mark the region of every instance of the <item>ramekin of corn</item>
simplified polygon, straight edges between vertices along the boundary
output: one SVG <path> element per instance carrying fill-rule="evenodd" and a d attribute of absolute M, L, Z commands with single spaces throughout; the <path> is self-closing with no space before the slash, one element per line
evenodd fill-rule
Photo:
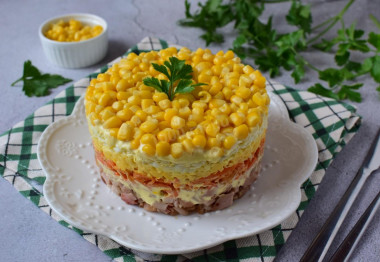
<path fill-rule="evenodd" d="M 106 21 L 101 17 L 91 14 L 80 13 L 76 14 L 71 14 L 63 15 L 49 19 L 42 24 L 39 29 L 39 35 L 44 52 L 49 61 L 56 65 L 66 68 L 79 68 L 92 65 L 100 61 L 106 55 L 108 46 L 107 25 Z"/>

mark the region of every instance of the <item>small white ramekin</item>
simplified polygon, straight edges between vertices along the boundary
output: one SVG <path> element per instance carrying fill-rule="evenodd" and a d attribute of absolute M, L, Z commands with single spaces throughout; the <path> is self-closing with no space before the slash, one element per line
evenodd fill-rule
<path fill-rule="evenodd" d="M 50 62 L 64 68 L 79 68 L 92 65 L 100 61 L 106 55 L 108 46 L 108 30 L 106 21 L 100 17 L 95 15 L 82 13 L 76 14 L 68 14 L 52 18 L 44 22 L 39 29 L 39 35 L 44 52 Z M 93 38 L 87 40 L 76 42 L 60 42 L 48 39 L 44 34 L 50 27 L 51 23 L 57 23 L 59 20 L 68 21 L 74 19 L 91 26 L 99 25 L 103 27 L 103 30 L 101 34 Z"/>

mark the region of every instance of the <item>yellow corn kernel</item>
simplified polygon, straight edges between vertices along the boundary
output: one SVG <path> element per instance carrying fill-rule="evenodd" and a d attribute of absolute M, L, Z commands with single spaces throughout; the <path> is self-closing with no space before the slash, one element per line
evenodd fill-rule
<path fill-rule="evenodd" d="M 215 65 L 211 67 L 211 69 L 212 73 L 216 76 L 220 76 L 222 72 L 222 66 L 220 65 Z"/>
<path fill-rule="evenodd" d="M 194 108 L 193 106 L 192 113 L 193 115 L 198 116 L 203 118 L 204 113 L 204 109 L 200 107 L 196 107 Z"/>
<path fill-rule="evenodd" d="M 153 145 L 148 144 L 144 144 L 142 147 L 142 151 L 148 155 L 152 156 L 155 155 L 156 150 L 155 147 L 151 146 Z"/>
<path fill-rule="evenodd" d="M 220 108 L 219 106 L 219 110 L 224 114 L 229 115 L 231 112 L 231 108 L 229 104 L 228 103 L 224 103 Z"/>
<path fill-rule="evenodd" d="M 128 98 L 128 103 L 132 105 L 140 105 L 141 103 L 141 97 L 136 95 L 133 95 Z"/>
<path fill-rule="evenodd" d="M 204 148 L 206 145 L 207 141 L 204 135 L 198 134 L 193 137 L 192 142 L 194 146 Z"/>
<path fill-rule="evenodd" d="M 186 152 L 191 153 L 193 152 L 194 148 L 192 141 L 193 140 L 191 140 L 187 138 L 186 139 L 185 138 L 183 142 L 182 140 L 182 144 Z"/>
<path fill-rule="evenodd" d="M 218 108 L 214 108 L 210 110 L 207 110 L 206 114 L 208 115 L 212 114 L 211 115 L 216 118 L 217 116 L 221 114 L 221 112 Z"/>
<path fill-rule="evenodd" d="M 112 107 L 115 111 L 119 111 L 123 109 L 124 104 L 123 103 L 119 101 L 115 101 L 112 105 Z"/>
<path fill-rule="evenodd" d="M 180 104 L 178 100 L 174 100 L 173 102 L 172 100 L 172 106 L 173 108 L 179 110 L 177 109 L 181 108 Z"/>
<path fill-rule="evenodd" d="M 113 116 L 111 117 L 107 120 L 104 122 L 103 127 L 108 129 L 111 128 L 119 128 L 121 126 L 122 122 L 117 116 Z"/>
<path fill-rule="evenodd" d="M 142 121 L 138 116 L 134 115 L 133 115 L 130 120 L 131 123 L 136 127 L 140 126 L 140 125 Z"/>
<path fill-rule="evenodd" d="M 151 144 L 149 145 L 155 146 L 157 142 L 157 141 L 156 137 L 152 134 L 143 134 L 140 140 L 141 144 Z"/>
<path fill-rule="evenodd" d="M 227 60 L 233 59 L 235 55 L 234 54 L 231 50 L 229 50 L 224 54 L 224 58 Z"/>
<path fill-rule="evenodd" d="M 232 97 L 233 93 L 232 89 L 228 87 L 224 87 L 222 90 L 222 92 L 225 98 L 228 99 L 228 100 Z"/>
<path fill-rule="evenodd" d="M 224 57 L 222 56 L 215 56 L 213 60 L 213 63 L 216 65 L 220 65 L 224 63 L 225 61 Z"/>
<path fill-rule="evenodd" d="M 174 158 L 178 158 L 182 156 L 183 152 L 183 148 L 182 143 L 174 143 L 172 144 L 171 145 L 171 156 Z"/>
<path fill-rule="evenodd" d="M 226 81 L 226 85 L 230 87 L 234 86 L 238 86 L 239 82 L 238 78 L 230 78 Z"/>
<path fill-rule="evenodd" d="M 241 75 L 239 79 L 239 86 L 244 86 L 251 85 L 253 81 L 248 75 Z"/>
<path fill-rule="evenodd" d="M 245 124 L 243 124 L 234 128 L 233 133 L 236 138 L 240 140 L 244 139 L 248 136 L 249 130 L 248 126 Z"/>
<path fill-rule="evenodd" d="M 184 127 L 185 125 L 185 120 L 182 118 L 178 116 L 173 116 L 171 119 L 171 127 L 175 129 L 180 129 Z"/>
<path fill-rule="evenodd" d="M 193 110 L 194 109 L 197 108 L 206 109 L 207 105 L 205 102 L 201 101 L 194 101 L 192 105 Z"/>
<path fill-rule="evenodd" d="M 254 127 L 255 126 L 260 122 L 261 118 L 258 112 L 253 112 L 249 114 L 248 113 L 247 119 L 247 123 L 250 127 Z"/>
<path fill-rule="evenodd" d="M 243 64 L 234 64 L 233 67 L 233 71 L 236 72 L 241 73 L 242 72 Z"/>
<path fill-rule="evenodd" d="M 212 98 L 209 92 L 205 91 L 200 91 L 198 94 L 199 98 L 200 96 L 200 101 L 205 102 L 203 103 L 207 103 L 210 102 L 211 98 Z"/>
<path fill-rule="evenodd" d="M 185 98 L 179 98 L 178 101 L 181 108 L 189 106 L 189 103 L 190 105 L 189 99 Z"/>
<path fill-rule="evenodd" d="M 171 128 L 165 128 L 157 134 L 157 137 L 159 141 L 165 141 L 170 143 L 175 141 L 177 139 L 177 135 L 175 131 Z"/>
<path fill-rule="evenodd" d="M 127 90 L 127 88 L 131 87 L 130 81 L 129 83 L 126 79 L 120 79 L 117 84 L 116 87 L 116 89 L 118 92 Z"/>
<path fill-rule="evenodd" d="M 224 150 L 222 148 L 218 147 L 212 147 L 208 152 L 207 154 L 211 157 L 215 158 L 217 157 L 219 158 L 223 156 L 224 154 Z"/>
<path fill-rule="evenodd" d="M 158 120 L 154 119 L 150 119 L 152 120 L 148 120 L 144 122 L 140 125 L 140 129 L 144 132 L 146 133 L 150 133 L 154 131 L 158 126 Z"/>
<path fill-rule="evenodd" d="M 231 102 L 237 105 L 238 105 L 243 102 L 245 101 L 240 97 L 241 96 L 233 95 L 230 99 Z"/>
<path fill-rule="evenodd" d="M 100 114 L 103 109 L 104 111 L 104 107 L 100 105 L 97 105 L 95 108 L 95 113 L 99 114 L 99 112 Z"/>
<path fill-rule="evenodd" d="M 212 52 L 208 53 L 210 52 L 205 52 L 202 57 L 204 59 L 202 60 L 208 61 L 212 61 L 214 57 L 215 56 L 210 53 Z M 207 48 L 206 50 L 208 50 Z"/>
<path fill-rule="evenodd" d="M 178 55 L 178 59 L 182 60 L 186 60 L 190 58 L 190 54 L 185 52 L 179 52 Z"/>
<path fill-rule="evenodd" d="M 140 98 L 143 99 L 151 99 L 152 97 L 152 92 L 149 90 L 141 90 L 139 93 Z"/>
<path fill-rule="evenodd" d="M 249 75 L 250 74 L 254 72 L 254 69 L 249 65 L 245 65 L 247 66 L 244 66 L 242 70 L 243 70 L 244 73 Z"/>
<path fill-rule="evenodd" d="M 134 130 L 133 126 L 128 123 L 123 123 L 119 129 L 117 135 L 117 139 L 124 141 L 129 141 L 133 139 L 134 131 Z"/>
<path fill-rule="evenodd" d="M 234 136 L 228 136 L 224 139 L 223 143 L 223 147 L 228 150 L 229 149 L 231 149 L 233 147 L 237 140 L 236 139 Z"/>
<path fill-rule="evenodd" d="M 265 88 L 266 81 L 265 77 L 261 76 L 257 77 L 256 78 L 254 81 L 255 85 L 256 85 L 260 88 Z"/>
<path fill-rule="evenodd" d="M 115 137 L 116 139 L 119 129 L 120 128 L 113 128 L 109 129 L 110 131 L 110 136 Z"/>
<path fill-rule="evenodd" d="M 222 113 L 221 113 L 217 115 L 216 114 L 215 118 L 217 121 L 220 127 L 225 127 L 229 126 L 230 123 L 229 120 L 228 116 Z"/>
<path fill-rule="evenodd" d="M 236 126 L 240 126 L 241 125 L 245 122 L 246 118 L 245 115 L 239 112 L 235 112 L 237 113 L 232 113 L 229 118 L 230 118 L 231 122 Z"/>
<path fill-rule="evenodd" d="M 142 99 L 141 104 L 141 106 L 143 110 L 148 108 L 149 106 L 154 105 L 154 103 L 153 99 Z"/>
<path fill-rule="evenodd" d="M 236 94 L 236 95 L 244 99 L 245 99 L 249 98 L 251 94 L 251 90 L 249 88 L 243 87 L 239 87 L 238 89 L 237 87 Z"/>
<path fill-rule="evenodd" d="M 149 68 L 149 64 L 147 63 L 143 63 L 145 62 L 139 64 L 139 66 L 140 70 L 143 71 L 147 71 Z"/>
<path fill-rule="evenodd" d="M 201 73 L 198 77 L 198 82 L 201 83 L 209 83 L 211 80 L 211 76 L 209 75 L 207 75 L 203 73 Z"/>
<path fill-rule="evenodd" d="M 168 99 L 164 99 L 158 102 L 159 107 L 163 110 L 167 109 L 171 107 L 171 101 Z"/>
<path fill-rule="evenodd" d="M 187 127 L 189 128 L 193 128 L 197 126 L 197 122 L 192 120 L 191 121 L 187 121 L 186 124 Z"/>
<path fill-rule="evenodd" d="M 239 110 L 237 111 L 240 111 L 244 113 L 245 114 L 246 114 L 249 108 L 249 105 L 246 103 L 241 103 L 239 106 Z"/>
<path fill-rule="evenodd" d="M 130 142 L 132 143 L 130 144 L 132 149 L 138 149 L 140 145 L 140 140 L 138 139 L 134 139 Z"/>
<path fill-rule="evenodd" d="M 217 108 L 221 107 L 222 106 L 226 103 L 224 100 L 218 99 L 212 99 L 209 103 L 209 105 L 210 109 Z"/>
<path fill-rule="evenodd" d="M 159 121 L 164 121 L 164 117 L 165 113 L 164 111 L 159 111 L 161 112 L 158 112 L 152 115 L 154 119 L 157 119 Z"/>
<path fill-rule="evenodd" d="M 165 93 L 159 92 L 158 93 L 154 93 L 153 96 L 153 100 L 157 103 L 162 100 L 167 99 L 168 99 L 168 97 Z"/>
<path fill-rule="evenodd" d="M 218 147 L 220 147 L 221 144 L 219 140 L 214 137 L 209 137 L 207 140 L 207 148 Z"/>
<path fill-rule="evenodd" d="M 215 95 L 222 90 L 223 86 L 220 82 L 218 82 L 214 84 L 210 87 L 209 92 L 210 94 L 214 96 Z"/>
<path fill-rule="evenodd" d="M 106 108 L 100 112 L 100 116 L 103 121 L 105 121 L 114 116 L 115 116 L 115 114 L 112 108 L 106 107 L 108 108 Z"/>
<path fill-rule="evenodd" d="M 220 127 L 219 125 L 214 123 L 210 123 L 209 126 L 208 124 L 205 130 L 207 135 L 211 137 L 217 137 L 215 136 L 219 133 Z"/>
<path fill-rule="evenodd" d="M 133 115 L 133 113 L 130 109 L 126 108 L 125 108 L 121 110 L 116 113 L 117 117 L 124 121 L 126 121 L 130 120 Z"/>
<path fill-rule="evenodd" d="M 197 64 L 194 68 L 196 71 L 196 72 L 201 73 L 201 72 L 206 70 L 207 69 L 211 68 L 211 64 L 212 63 L 208 62 L 204 61 L 206 62 L 201 62 Z"/>
<path fill-rule="evenodd" d="M 150 115 L 156 114 L 157 113 L 161 111 L 161 110 L 158 106 L 152 105 L 147 108 L 143 111 Z"/>
<path fill-rule="evenodd" d="M 114 75 L 112 75 L 110 80 L 113 85 L 114 85 L 116 89 L 117 91 L 117 85 L 118 83 L 121 79 L 119 75 L 115 73 L 112 74 Z"/>
<path fill-rule="evenodd" d="M 233 132 L 233 130 L 234 128 L 230 126 L 226 127 L 224 127 L 221 131 L 222 134 L 227 134 L 225 135 L 229 134 L 232 134 Z"/>
<path fill-rule="evenodd" d="M 163 130 L 167 128 L 170 128 L 170 123 L 169 123 L 166 121 L 163 121 L 159 122 L 158 126 L 160 130 Z"/>
<path fill-rule="evenodd" d="M 184 108 L 180 108 L 179 111 L 179 116 L 186 119 L 190 116 L 192 112 L 190 108 L 188 107 L 182 107 Z"/>
<path fill-rule="evenodd" d="M 256 93 L 252 96 L 252 100 L 256 105 L 261 106 L 268 105 L 270 102 L 270 100 L 267 94 L 265 92 L 262 96 L 260 93 Z"/>
<path fill-rule="evenodd" d="M 170 109 L 166 109 L 165 112 L 164 119 L 169 122 L 171 122 L 171 119 L 178 114 L 178 109 L 174 108 L 168 108 Z"/>
<path fill-rule="evenodd" d="M 98 104 L 102 106 L 105 106 L 113 104 L 111 103 L 113 102 L 111 97 L 109 93 L 108 92 L 103 94 L 102 94 L 100 98 L 99 99 Z"/>
<path fill-rule="evenodd" d="M 138 105 L 132 105 L 127 103 L 127 104 L 124 105 L 124 108 L 128 108 L 135 114 L 138 110 L 142 110 L 141 109 Z"/>
<path fill-rule="evenodd" d="M 162 141 L 161 141 L 156 144 L 156 152 L 158 156 L 165 156 L 169 155 L 171 150 L 171 146 L 168 142 Z"/>
<path fill-rule="evenodd" d="M 147 114 L 147 113 L 140 109 L 136 111 L 135 114 L 135 115 L 139 117 L 141 121 L 145 121 L 146 120 L 148 115 Z"/>
<path fill-rule="evenodd" d="M 130 93 L 121 91 L 119 92 L 118 92 L 116 97 L 118 101 L 128 100 L 128 99 L 131 95 Z"/>

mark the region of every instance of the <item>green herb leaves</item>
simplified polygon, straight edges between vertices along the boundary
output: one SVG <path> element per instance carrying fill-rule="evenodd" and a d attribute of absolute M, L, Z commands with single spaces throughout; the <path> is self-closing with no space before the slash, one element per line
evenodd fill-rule
<path fill-rule="evenodd" d="M 204 83 L 193 84 L 192 77 L 192 73 L 193 71 L 191 65 L 185 64 L 185 60 L 180 60 L 175 57 L 170 57 L 169 61 L 165 61 L 163 65 L 152 63 L 155 70 L 165 75 L 169 80 L 160 79 L 162 80 L 152 77 L 148 77 L 143 80 L 143 83 L 147 86 L 152 87 L 159 91 L 167 94 L 168 98 L 172 101 L 176 93 L 189 93 L 193 91 L 194 87 L 198 86 L 205 85 Z"/>
<path fill-rule="evenodd" d="M 33 96 L 44 96 L 48 95 L 51 88 L 55 88 L 60 85 L 62 85 L 73 80 L 67 79 L 59 75 L 43 74 L 34 66 L 32 64 L 30 60 L 29 60 L 24 63 L 23 76 L 19 79 L 12 83 L 12 86 L 21 81 L 23 81 L 23 90 L 26 95 L 30 97 Z"/>
<path fill-rule="evenodd" d="M 242 58 L 252 58 L 260 71 L 267 71 L 271 77 L 276 77 L 284 70 L 290 71 L 295 83 L 299 83 L 310 70 L 318 72 L 319 77 L 325 84 L 317 83 L 308 90 L 312 92 L 337 99 L 348 99 L 358 102 L 362 100 L 359 91 L 363 84 L 355 82 L 357 78 L 364 75 L 372 77 L 375 82 L 380 83 L 380 35 L 373 32 L 366 34 L 363 30 L 357 29 L 355 24 L 346 27 L 343 17 L 355 0 L 348 0 L 339 13 L 316 26 L 312 24 L 313 19 L 310 5 L 304 4 L 299 0 L 238 0 L 232 1 L 208 0 L 203 4 L 199 4 L 199 9 L 192 13 L 190 11 L 190 4 L 186 0 L 186 18 L 179 21 L 180 25 L 202 28 L 205 33 L 200 37 L 206 40 L 207 45 L 213 42 L 223 42 L 223 36 L 217 31 L 229 23 L 233 23 L 237 36 L 233 42 L 232 50 Z M 272 15 L 265 20 L 262 16 L 266 6 L 276 4 L 280 2 L 291 2 L 290 9 L 284 18 L 291 27 L 289 31 L 284 33 L 277 31 L 272 22 Z M 311 51 L 328 53 L 333 54 L 336 66 L 328 68 L 317 68 L 304 54 Z M 342 24 L 337 32 L 336 36 L 328 39 L 322 38 L 338 24 Z M 380 30 L 380 23 L 372 14 L 370 18 Z"/>

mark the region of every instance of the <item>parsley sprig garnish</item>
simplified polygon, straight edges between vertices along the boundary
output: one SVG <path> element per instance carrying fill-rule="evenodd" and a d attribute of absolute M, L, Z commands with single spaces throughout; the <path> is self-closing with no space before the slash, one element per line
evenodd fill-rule
<path fill-rule="evenodd" d="M 23 90 L 25 94 L 30 97 L 35 96 L 39 97 L 48 95 L 50 89 L 55 88 L 68 82 L 71 82 L 72 80 L 63 77 L 59 75 L 43 74 L 39 71 L 39 69 L 32 65 L 32 61 L 28 60 L 24 62 L 23 72 L 23 76 L 11 84 L 11 86 L 15 86 L 17 82 L 23 81 Z"/>
<path fill-rule="evenodd" d="M 176 93 L 189 93 L 193 91 L 194 87 L 198 86 L 205 85 L 204 83 L 193 84 L 192 75 L 193 70 L 191 65 L 185 63 L 185 60 L 180 60 L 175 57 L 170 57 L 169 61 L 165 61 L 163 65 L 152 63 L 155 70 L 165 75 L 169 80 L 162 79 L 160 80 L 154 77 L 148 77 L 143 79 L 143 83 L 147 86 L 152 87 L 159 91 L 167 94 L 168 98 L 172 101 Z"/>
<path fill-rule="evenodd" d="M 242 58 L 252 58 L 260 70 L 269 72 L 271 77 L 277 76 L 284 70 L 290 71 L 295 83 L 302 81 L 309 71 L 316 71 L 322 83 L 317 83 L 307 90 L 321 95 L 338 99 L 347 99 L 360 102 L 362 98 L 359 90 L 364 83 L 358 83 L 357 79 L 362 76 L 371 77 L 378 86 L 376 90 L 380 93 L 380 34 L 373 32 L 367 33 L 357 28 L 355 24 L 345 25 L 344 16 L 355 0 L 348 0 L 339 13 L 314 26 L 312 16 L 312 9 L 310 4 L 304 4 L 299 0 L 237 0 L 233 1 L 211 0 L 198 4 L 199 8 L 191 13 L 190 3 L 185 0 L 185 14 L 186 18 L 179 21 L 179 25 L 202 28 L 204 32 L 200 37 L 206 41 L 206 46 L 213 42 L 219 43 L 224 41 L 223 35 L 217 30 L 224 27 L 228 24 L 233 23 L 236 36 L 231 49 Z M 273 23 L 272 16 L 266 19 L 263 14 L 267 6 L 282 2 L 291 2 L 290 8 L 284 18 L 289 26 L 289 31 L 285 32 L 278 30 Z M 310 51 L 328 53 L 334 56 L 336 65 L 328 68 L 317 68 L 307 55 Z M 336 36 L 326 37 L 327 33 L 339 27 Z M 380 22 L 371 14 L 370 18 L 380 30 Z"/>

